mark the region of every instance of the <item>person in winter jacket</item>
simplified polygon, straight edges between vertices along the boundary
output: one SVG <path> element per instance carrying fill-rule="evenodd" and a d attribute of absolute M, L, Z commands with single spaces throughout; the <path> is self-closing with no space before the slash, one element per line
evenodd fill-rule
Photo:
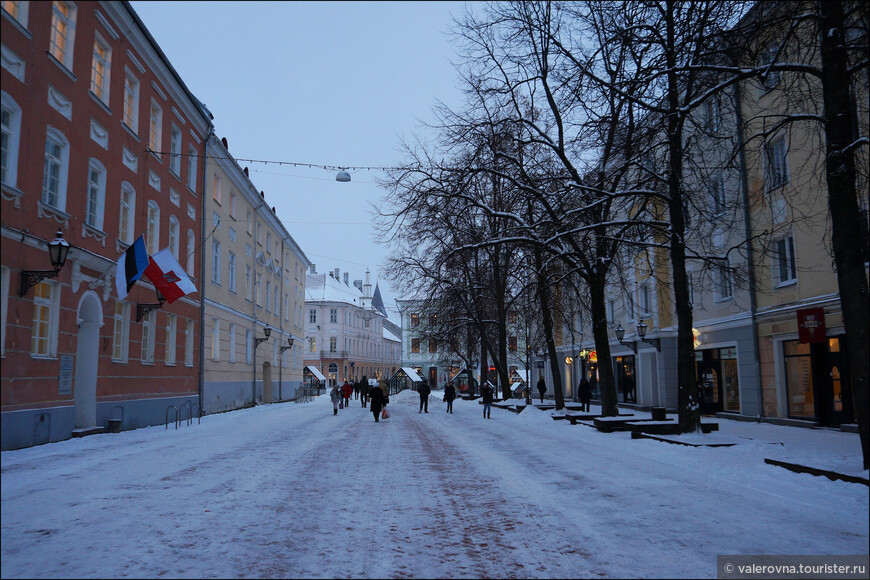
<path fill-rule="evenodd" d="M 342 395 L 344 399 L 344 407 L 347 408 L 349 404 L 349 401 L 353 392 L 353 388 L 346 379 L 342 388 Z"/>
<path fill-rule="evenodd" d="M 431 390 L 429 386 L 426 378 L 423 378 L 421 383 L 418 389 L 418 393 L 420 397 L 420 408 L 419 412 L 421 413 L 425 410 L 426 413 L 428 413 L 428 401 Z"/>
<path fill-rule="evenodd" d="M 375 422 L 379 422 L 380 413 L 385 403 L 385 396 L 379 384 L 378 386 L 372 386 L 369 392 L 368 397 L 370 405 L 370 409 L 374 417 Z"/>
<path fill-rule="evenodd" d="M 367 403 L 370 386 L 368 382 L 367 376 L 364 375 L 361 380 L 359 384 L 360 398 L 362 407 L 365 408 Z"/>
<path fill-rule="evenodd" d="M 541 376 L 537 384 L 537 388 L 540 394 L 540 398 L 542 405 L 544 401 L 544 396 L 547 390 L 546 384 L 543 377 Z"/>
<path fill-rule="evenodd" d="M 337 386 L 334 386 L 330 394 L 330 399 L 333 404 L 334 410 L 334 415 L 337 415 L 339 404 L 342 398 Z"/>
<path fill-rule="evenodd" d="M 483 404 L 483 414 L 484 418 L 491 418 L 491 408 L 493 401 L 494 396 L 494 392 L 492 387 L 488 381 L 481 384 L 481 393 Z"/>
<path fill-rule="evenodd" d="M 447 402 L 447 411 L 445 412 L 452 414 L 453 412 L 453 402 L 456 397 L 456 390 L 452 383 L 446 383 L 444 390 L 444 401 Z"/>
<path fill-rule="evenodd" d="M 589 381 L 584 376 L 579 385 L 578 391 L 579 395 L 579 399 L 581 404 L 581 410 L 586 412 L 590 412 L 591 391 L 591 387 Z"/>

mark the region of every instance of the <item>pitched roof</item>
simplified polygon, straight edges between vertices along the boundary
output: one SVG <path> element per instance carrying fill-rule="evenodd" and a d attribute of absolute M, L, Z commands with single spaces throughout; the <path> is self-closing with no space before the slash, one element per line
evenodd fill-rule
<path fill-rule="evenodd" d="M 347 285 L 325 273 L 323 274 L 306 274 L 306 302 L 313 301 L 336 302 L 341 302 L 357 306 L 361 306 L 362 293 L 354 286 Z"/>

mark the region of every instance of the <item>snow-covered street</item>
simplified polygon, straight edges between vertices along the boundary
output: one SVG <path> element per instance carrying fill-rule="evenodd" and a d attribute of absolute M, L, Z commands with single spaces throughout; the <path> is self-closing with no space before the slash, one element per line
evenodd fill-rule
<path fill-rule="evenodd" d="M 868 541 L 868 487 L 804 474 L 764 464 L 765 456 L 800 463 L 816 461 L 860 465 L 858 434 L 722 420 L 709 441 L 738 443 L 732 447 L 687 447 L 648 440 L 631 440 L 628 433 L 602 434 L 587 426 L 552 420 L 549 412 L 529 408 L 519 414 L 496 408 L 487 421 L 478 402 L 456 400 L 454 415 L 445 414 L 440 391 L 432 394 L 428 414 L 419 414 L 417 393 L 405 392 L 390 397 L 392 417 L 377 424 L 357 400 L 334 416 L 327 395 L 305 404 L 277 404 L 204 417 L 200 425 L 159 427 L 89 437 L 2 453 L 2 578 L 176 578 L 458 578 L 715 577 L 717 554 L 867 554 Z"/>

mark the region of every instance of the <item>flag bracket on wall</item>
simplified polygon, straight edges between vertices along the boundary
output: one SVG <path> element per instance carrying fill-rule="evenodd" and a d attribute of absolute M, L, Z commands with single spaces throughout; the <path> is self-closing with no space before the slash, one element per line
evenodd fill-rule
<path fill-rule="evenodd" d="M 158 289 L 157 294 L 158 303 L 137 303 L 136 316 L 136 321 L 140 322 L 142 318 L 154 310 L 161 309 L 166 299 Z"/>

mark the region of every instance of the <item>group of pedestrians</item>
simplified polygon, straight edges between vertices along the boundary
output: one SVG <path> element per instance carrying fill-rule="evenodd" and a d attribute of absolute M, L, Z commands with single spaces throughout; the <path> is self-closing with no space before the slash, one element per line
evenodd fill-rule
<path fill-rule="evenodd" d="M 330 393 L 330 397 L 334 410 L 334 415 L 338 415 L 338 410 L 348 407 L 352 396 L 360 400 L 363 408 L 368 406 L 374 416 L 375 422 L 379 422 L 381 413 L 389 401 L 387 381 L 381 379 L 376 386 L 370 386 L 367 377 L 363 376 L 359 382 L 352 384 L 346 380 L 342 386 L 334 385 Z"/>

